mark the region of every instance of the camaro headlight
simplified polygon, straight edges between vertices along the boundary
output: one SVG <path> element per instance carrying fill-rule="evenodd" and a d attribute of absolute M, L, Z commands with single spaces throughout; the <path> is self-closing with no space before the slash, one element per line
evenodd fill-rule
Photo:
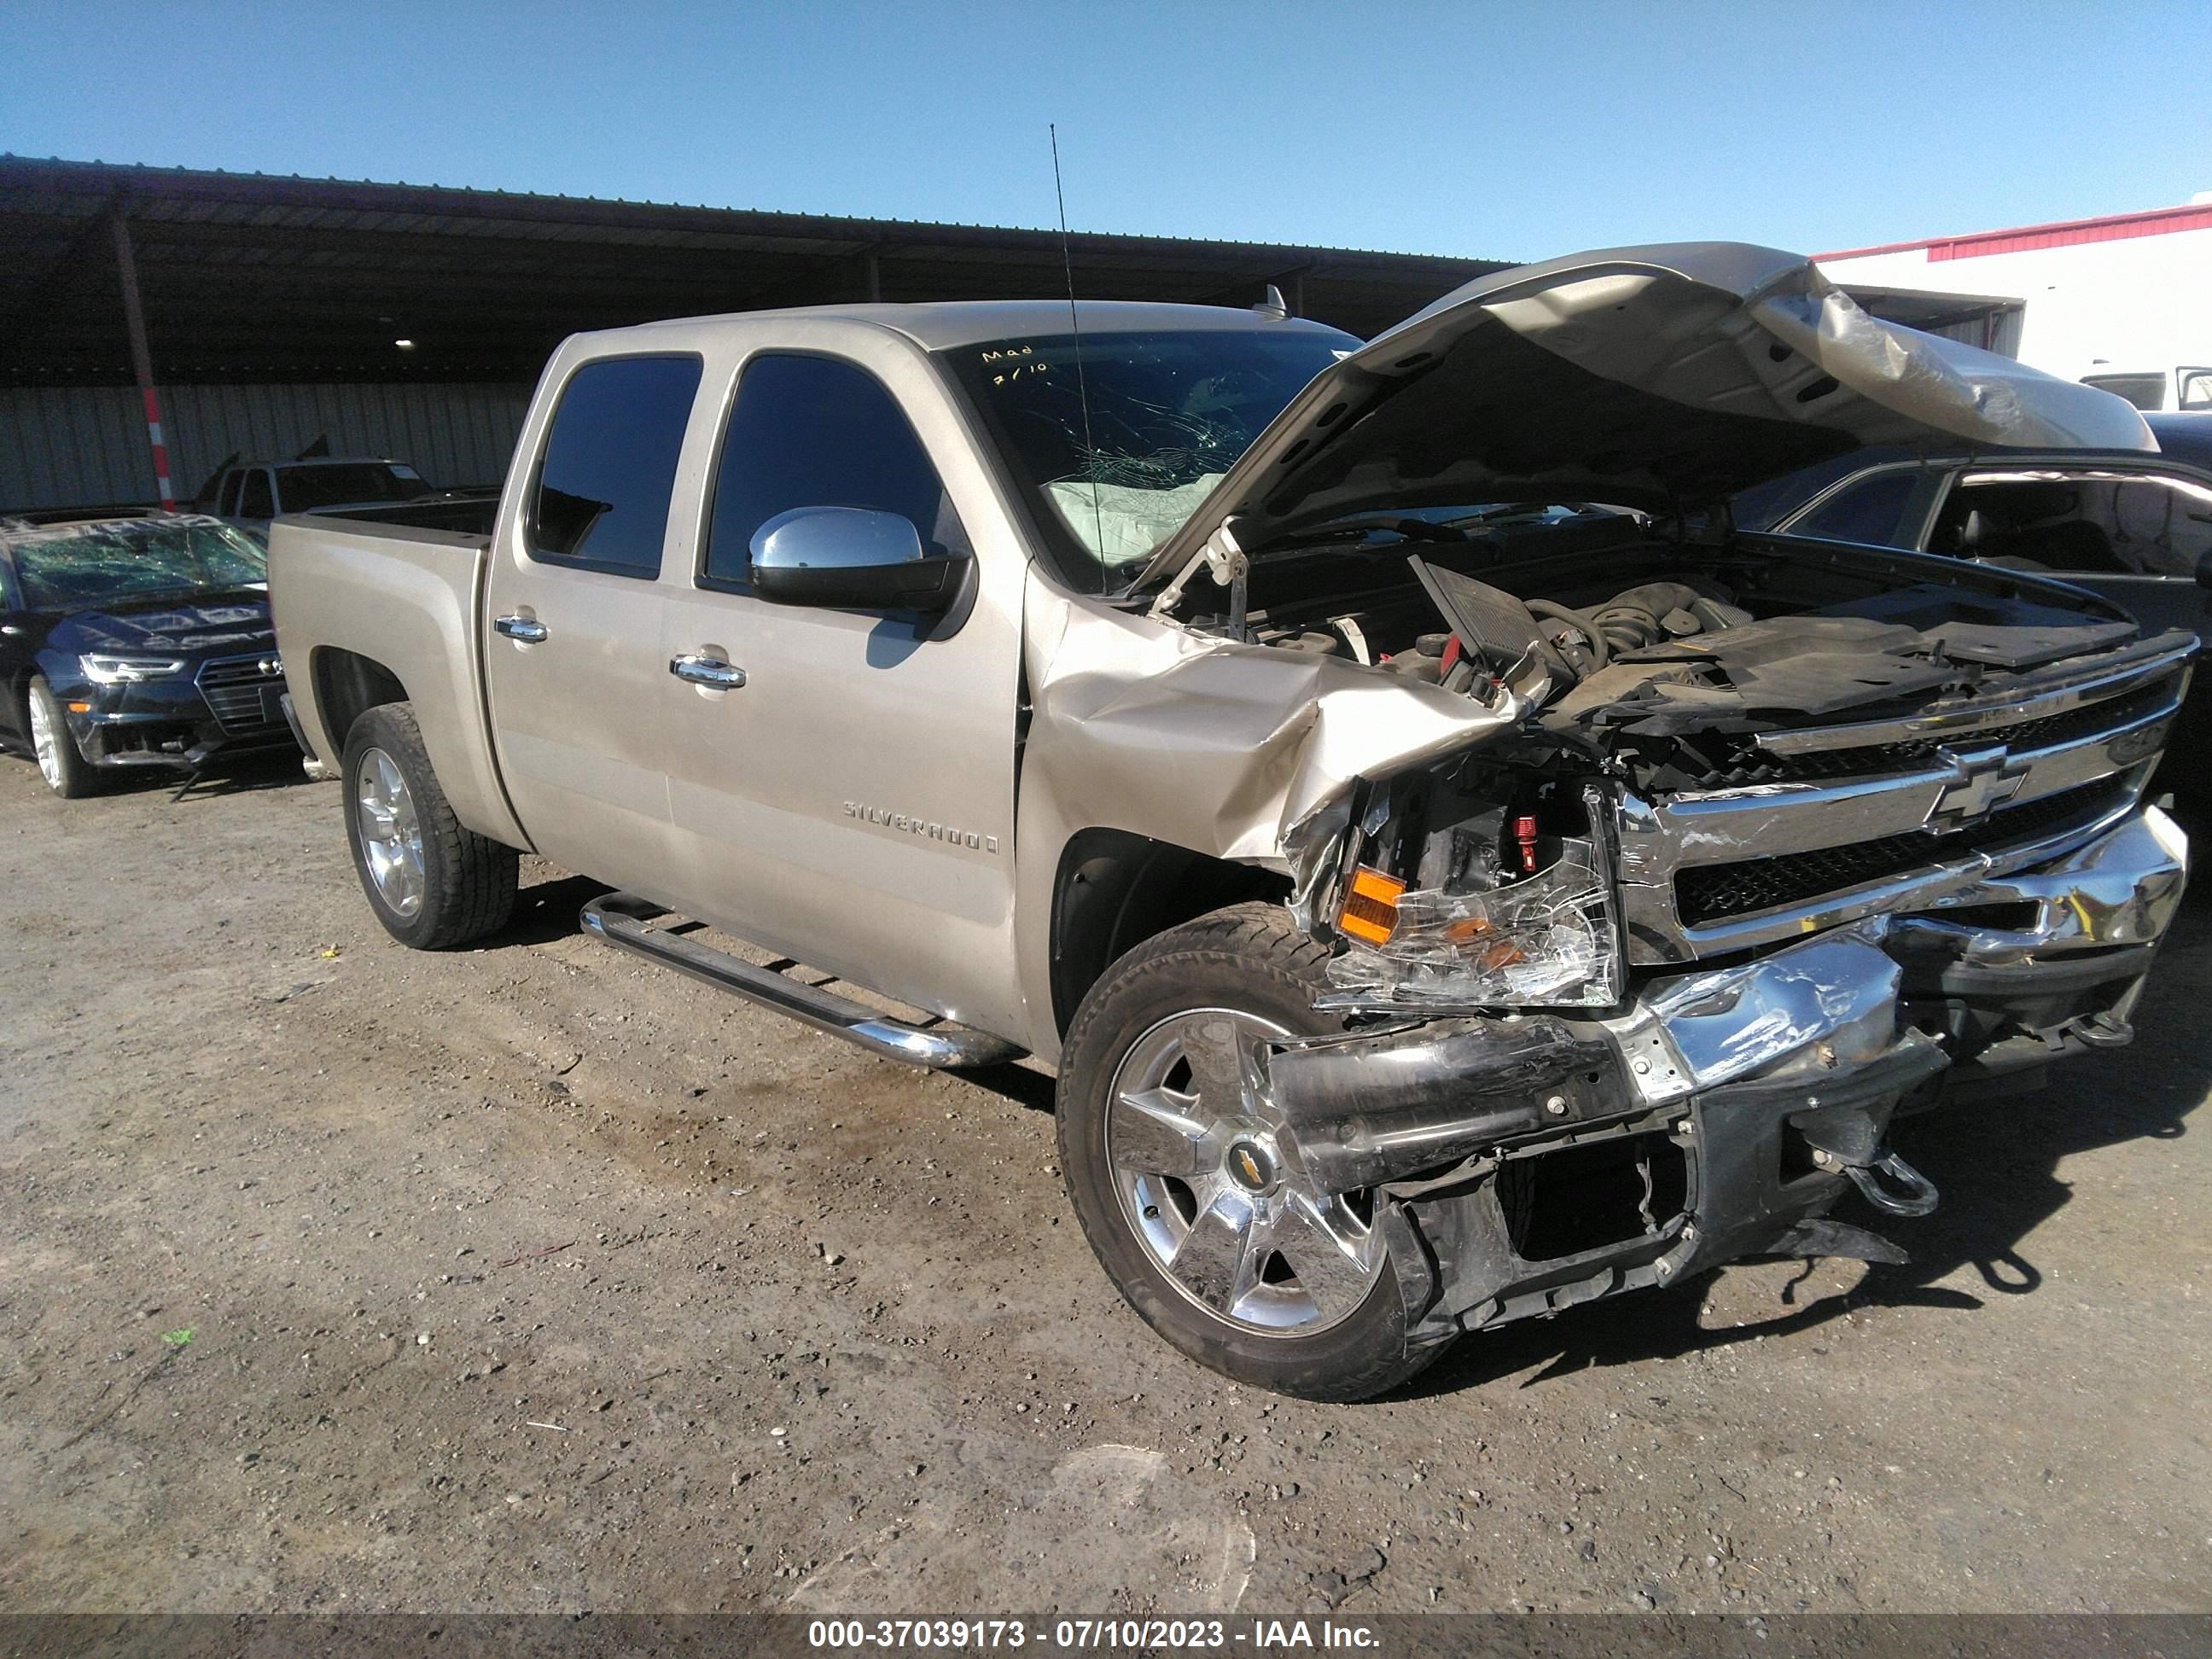
<path fill-rule="evenodd" d="M 174 678 L 182 674 L 186 665 L 184 660 L 167 658 L 100 654 L 85 654 L 80 659 L 82 671 L 88 678 L 100 684 L 135 684 Z"/>

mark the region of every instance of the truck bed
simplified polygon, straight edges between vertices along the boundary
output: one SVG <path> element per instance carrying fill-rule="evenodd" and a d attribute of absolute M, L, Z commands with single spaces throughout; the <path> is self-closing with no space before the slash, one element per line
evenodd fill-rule
<path fill-rule="evenodd" d="M 286 659 L 286 679 L 302 732 L 319 757 L 335 764 L 341 756 L 357 699 L 352 691 L 360 661 L 380 665 L 398 679 L 422 731 L 423 742 L 456 814 L 467 827 L 514 847 L 530 847 L 497 775 L 483 693 L 482 611 L 490 535 L 406 521 L 497 504 L 463 501 L 412 504 L 363 514 L 289 515 L 273 523 L 269 544 L 270 594 L 281 653 L 289 640 L 302 642 Z"/>

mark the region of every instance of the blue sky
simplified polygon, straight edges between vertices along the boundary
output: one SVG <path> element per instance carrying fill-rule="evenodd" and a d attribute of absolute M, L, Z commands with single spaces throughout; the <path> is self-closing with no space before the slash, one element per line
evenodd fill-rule
<path fill-rule="evenodd" d="M 11 0 L 0 8 L 0 149 L 21 154 L 1030 227 L 1054 222 L 1047 122 L 1058 123 L 1073 228 L 1525 258 L 1612 243 L 1714 236 L 1809 252 L 2177 203 L 2212 187 L 2212 7 L 2202 0 L 1927 4 L 1548 0 L 1547 3 L 1371 6 L 1164 4 L 630 5 L 136 5 Z"/>

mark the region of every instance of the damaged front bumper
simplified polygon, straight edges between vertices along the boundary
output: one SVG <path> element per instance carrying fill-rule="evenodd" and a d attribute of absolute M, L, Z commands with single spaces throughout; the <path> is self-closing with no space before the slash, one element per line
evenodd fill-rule
<path fill-rule="evenodd" d="M 1746 1255 L 1800 1255 L 1903 1261 L 1894 1245 L 1828 1214 L 1850 1186 L 1892 1215 L 1925 1214 L 1936 1193 L 1886 1144 L 1893 1117 L 1935 1102 L 1951 1076 L 1972 1080 L 2080 1049 L 2121 1044 L 2153 952 L 2179 908 L 2186 876 L 2186 837 L 2165 813 L 2153 807 L 2045 866 L 1990 881 L 1926 915 L 1874 917 L 1735 966 L 1646 979 L 1624 1012 L 1583 1018 L 1576 1010 L 1408 1022 L 1276 1048 L 1267 1084 L 1309 1181 L 1323 1194 L 1370 1190 L 1417 1334 L 1430 1340 L 1685 1276 Z"/>

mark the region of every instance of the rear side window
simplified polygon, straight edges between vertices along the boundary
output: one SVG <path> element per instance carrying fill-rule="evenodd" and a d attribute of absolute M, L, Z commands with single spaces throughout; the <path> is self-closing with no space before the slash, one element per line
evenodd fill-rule
<path fill-rule="evenodd" d="M 828 506 L 867 508 L 896 514 L 912 521 L 926 550 L 933 554 L 967 550 L 965 537 L 939 476 L 897 402 L 872 374 L 848 362 L 790 354 L 763 354 L 747 362 L 732 404 L 718 463 L 702 579 L 714 585 L 742 586 L 749 580 L 750 538 L 765 520 L 793 508 Z"/>
<path fill-rule="evenodd" d="M 1980 559 L 2067 574 L 2191 577 L 2212 554 L 2212 487 L 2181 479 L 2092 473 L 2078 476 L 2001 476 L 1967 479 L 1947 503 L 1942 531 L 1960 551 Z"/>
<path fill-rule="evenodd" d="M 236 516 L 249 519 L 268 519 L 273 516 L 273 503 L 269 473 L 264 469 L 253 469 L 245 475 L 236 510 Z"/>
<path fill-rule="evenodd" d="M 1921 476 L 1916 468 L 1899 467 L 1870 475 L 1844 486 L 1790 529 L 1790 533 L 1807 537 L 1878 545 L 1898 545 L 1901 520 Z"/>
<path fill-rule="evenodd" d="M 601 360 L 584 365 L 569 378 L 556 410 L 531 502 L 528 538 L 532 556 L 629 575 L 652 577 L 658 574 L 679 453 L 702 374 L 702 361 L 695 356 L 642 356 Z"/>

